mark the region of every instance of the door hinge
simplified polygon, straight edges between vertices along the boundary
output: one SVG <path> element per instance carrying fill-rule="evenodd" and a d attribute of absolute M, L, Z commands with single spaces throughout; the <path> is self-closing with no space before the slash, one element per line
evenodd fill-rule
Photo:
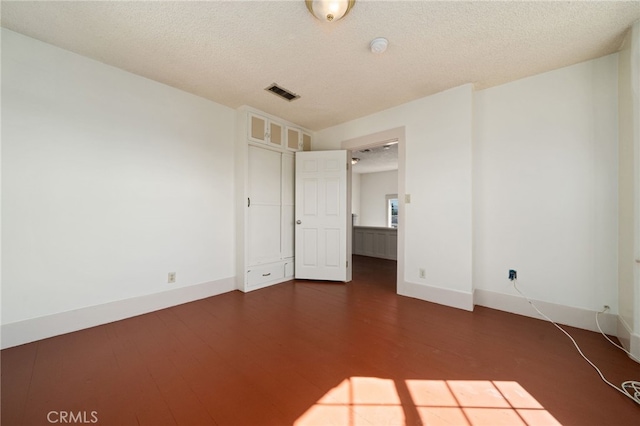
<path fill-rule="evenodd" d="M 346 266 L 348 269 L 349 264 L 348 260 L 347 262 L 346 260 Z"/>
<path fill-rule="evenodd" d="M 250 207 L 250 199 L 248 196 L 248 202 L 247 207 Z"/>

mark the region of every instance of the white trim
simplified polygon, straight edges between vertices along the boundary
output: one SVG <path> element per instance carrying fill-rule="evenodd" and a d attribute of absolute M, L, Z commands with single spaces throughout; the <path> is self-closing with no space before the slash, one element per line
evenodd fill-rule
<path fill-rule="evenodd" d="M 629 357 L 639 363 L 640 363 L 640 335 L 631 331 L 631 329 L 624 319 L 620 316 L 618 316 L 617 327 L 617 336 L 621 343 L 623 347 L 629 351 L 633 355 Z"/>
<path fill-rule="evenodd" d="M 418 284 L 410 282 L 405 282 L 398 286 L 398 294 L 401 295 L 416 298 L 422 300 L 469 311 L 473 311 L 473 297 L 472 293 L 465 292 L 422 284 Z"/>
<path fill-rule="evenodd" d="M 631 347 L 629 351 L 629 352 L 633 355 L 629 357 L 640 364 L 640 335 L 634 332 L 631 336 Z"/>
<path fill-rule="evenodd" d="M 595 320 L 596 311 L 551 303 L 537 300 L 532 300 L 541 311 L 557 323 L 592 331 L 599 332 Z M 518 295 L 512 295 L 484 290 L 480 289 L 476 289 L 474 293 L 474 304 L 538 319 L 543 319 L 528 303 L 525 299 Z M 599 321 L 603 331 L 609 335 L 617 335 L 617 315 L 606 312 L 600 315 Z"/>
<path fill-rule="evenodd" d="M 623 347 L 628 350 L 630 349 L 631 341 L 631 336 L 632 334 L 631 329 L 622 316 L 618 316 L 617 325 L 617 332 L 616 334 Z"/>
<path fill-rule="evenodd" d="M 205 298 L 236 290 L 234 276 L 216 281 L 212 281 L 162 292 L 78 309 L 7 324 L 1 325 L 1 348 L 4 349 L 15 346 L 108 323 Z"/>

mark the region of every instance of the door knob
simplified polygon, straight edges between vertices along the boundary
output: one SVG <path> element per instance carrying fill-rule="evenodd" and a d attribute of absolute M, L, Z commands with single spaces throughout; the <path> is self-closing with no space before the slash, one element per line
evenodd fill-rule
<path fill-rule="evenodd" d="M 298 223 L 298 225 L 302 223 L 301 220 L 297 220 L 296 223 L 297 225 Z"/>

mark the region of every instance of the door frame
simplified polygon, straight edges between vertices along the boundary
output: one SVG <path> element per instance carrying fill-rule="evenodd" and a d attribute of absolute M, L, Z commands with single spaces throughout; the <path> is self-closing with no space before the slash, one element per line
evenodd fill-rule
<path fill-rule="evenodd" d="M 400 287 L 404 285 L 404 256 L 406 224 L 405 217 L 405 207 L 407 199 L 405 176 L 406 159 L 405 150 L 406 143 L 405 134 L 405 126 L 402 126 L 342 141 L 341 148 L 351 152 L 384 145 L 389 142 L 397 140 L 398 146 L 398 222 L 397 235 L 398 239 L 397 256 L 396 293 L 399 293 Z M 348 203 L 352 202 L 351 198 L 352 196 L 350 189 L 348 192 Z M 352 248 L 350 244 L 348 257 L 352 255 Z"/>

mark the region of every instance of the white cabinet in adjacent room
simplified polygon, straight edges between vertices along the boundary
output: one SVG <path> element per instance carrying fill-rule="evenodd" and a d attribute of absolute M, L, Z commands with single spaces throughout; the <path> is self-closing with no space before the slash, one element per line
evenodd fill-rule
<path fill-rule="evenodd" d="M 397 228 L 377 227 L 368 227 L 354 226 L 353 247 L 353 254 L 393 260 L 397 260 Z"/>

